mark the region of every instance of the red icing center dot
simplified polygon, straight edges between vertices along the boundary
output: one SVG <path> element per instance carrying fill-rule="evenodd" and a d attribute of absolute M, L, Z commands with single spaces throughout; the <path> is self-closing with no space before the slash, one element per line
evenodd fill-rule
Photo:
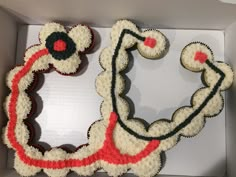
<path fill-rule="evenodd" d="M 199 63 L 204 63 L 208 58 L 207 54 L 204 53 L 200 51 L 197 51 L 195 54 L 194 60 L 201 62 Z"/>
<path fill-rule="evenodd" d="M 53 46 L 55 51 L 65 51 L 67 46 L 66 42 L 60 39 L 54 42 L 54 46 Z"/>
<path fill-rule="evenodd" d="M 157 42 L 156 39 L 150 37 L 146 37 L 144 43 L 145 46 L 149 46 L 150 48 L 154 48 Z"/>

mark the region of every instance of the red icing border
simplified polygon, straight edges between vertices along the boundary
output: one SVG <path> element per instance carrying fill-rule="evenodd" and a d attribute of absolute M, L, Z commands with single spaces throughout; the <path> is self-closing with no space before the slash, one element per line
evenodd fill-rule
<path fill-rule="evenodd" d="M 113 140 L 113 131 L 115 127 L 117 122 L 117 118 L 118 118 L 116 113 L 112 112 L 109 119 L 109 124 L 106 131 L 106 138 L 103 147 L 95 153 L 85 158 L 81 159 L 75 159 L 57 160 L 59 161 L 51 160 L 53 161 L 47 160 L 40 160 L 29 157 L 26 153 L 24 148 L 22 146 L 17 140 L 15 132 L 17 121 L 16 106 L 19 93 L 18 85 L 22 77 L 24 77 L 30 70 L 35 61 L 36 61 L 41 57 L 49 54 L 48 49 L 42 49 L 37 52 L 31 56 L 24 66 L 20 71 L 16 73 L 12 81 L 12 94 L 9 105 L 9 126 L 7 136 L 12 146 L 16 151 L 19 157 L 25 164 L 37 167 L 45 168 L 60 169 L 68 167 L 80 167 L 84 166 L 89 165 L 99 160 L 103 160 L 109 163 L 114 164 L 121 164 L 136 163 L 142 159 L 146 157 L 158 147 L 161 141 L 155 140 L 150 141 L 144 149 L 135 155 L 121 154 L 119 150 L 116 147 Z"/>

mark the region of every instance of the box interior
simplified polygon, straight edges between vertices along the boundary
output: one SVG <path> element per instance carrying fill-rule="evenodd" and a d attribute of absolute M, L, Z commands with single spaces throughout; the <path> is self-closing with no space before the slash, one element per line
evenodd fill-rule
<path fill-rule="evenodd" d="M 38 94 L 43 98 L 43 107 L 46 108 L 57 101 L 55 95 L 51 90 L 56 90 L 51 84 L 54 79 L 58 92 L 62 93 L 64 89 L 70 89 L 82 92 L 91 93 L 88 95 L 82 94 L 76 96 L 84 96 L 80 99 L 93 99 L 87 104 L 94 107 L 95 112 L 89 115 L 86 111 L 83 113 L 79 111 L 71 116 L 73 121 L 81 122 L 81 119 L 77 119 L 78 115 L 85 117 L 87 124 L 81 125 L 82 131 L 80 132 L 73 131 L 74 135 L 80 133 L 84 137 L 87 125 L 95 120 L 99 119 L 99 105 L 101 101 L 101 97 L 96 94 L 93 81 L 98 73 L 102 71 L 98 64 L 98 55 L 101 49 L 109 45 L 109 35 L 110 29 L 104 27 L 109 27 L 118 19 L 124 18 L 133 19 L 139 26 L 148 27 L 160 27 L 170 40 L 172 47 L 166 58 L 153 62 L 143 59 L 137 52 L 132 51 L 133 66 L 127 75 L 132 81 L 128 95 L 135 104 L 135 116 L 143 118 L 150 122 L 160 117 L 169 118 L 174 110 L 181 105 L 188 105 L 190 97 L 195 90 L 200 87 L 200 83 L 199 75 L 190 72 L 181 67 L 179 63 L 179 55 L 182 48 L 189 42 L 195 40 L 199 40 L 208 43 L 213 50 L 217 60 L 224 59 L 235 69 L 236 64 L 234 58 L 236 54 L 233 47 L 236 36 L 236 26 L 234 22 L 236 21 L 236 6 L 231 4 L 227 4 L 214 0 L 198 1 L 194 0 L 162 1 L 151 1 L 147 4 L 138 0 L 134 9 L 132 0 L 127 3 L 122 1 L 111 3 L 105 0 L 101 0 L 101 8 L 100 6 L 94 10 L 91 1 L 82 1 L 67 3 L 63 5 L 63 0 L 59 3 L 42 1 L 37 7 L 31 1 L 21 0 L 17 4 L 13 0 L 0 2 L 4 10 L 0 10 L 0 17 L 3 27 L 0 33 L 1 40 L 0 44 L 1 90 L 1 105 L 8 91 L 4 85 L 5 73 L 15 65 L 21 63 L 24 51 L 28 46 L 37 42 L 37 33 L 40 27 L 34 24 L 40 24 L 54 20 L 68 24 L 84 22 L 93 26 L 100 26 L 95 28 L 97 35 L 102 36 L 102 42 L 95 52 L 87 56 L 87 69 L 83 74 L 77 77 L 67 78 L 60 77 L 54 72 L 44 75 L 44 86 L 38 90 Z M 226 109 L 217 117 L 213 119 L 208 119 L 207 124 L 200 134 L 191 139 L 182 138 L 181 142 L 174 148 L 166 153 L 167 161 L 165 168 L 160 172 L 166 176 L 170 175 L 213 176 L 227 176 L 232 177 L 236 175 L 236 171 L 234 167 L 236 156 L 235 150 L 236 144 L 234 136 L 236 123 L 234 119 L 235 113 L 234 103 L 236 99 L 235 92 L 235 81 L 233 86 L 226 94 Z M 156 77 L 158 85 L 149 92 L 148 87 L 141 86 L 143 82 L 150 82 L 141 77 L 142 74 L 151 76 L 152 74 L 158 76 L 162 73 L 168 71 L 167 78 L 173 77 L 176 72 L 180 73 L 180 77 L 171 85 L 160 78 Z M 7 177 L 7 171 L 9 176 L 17 176 L 14 172 L 9 171 L 12 165 L 12 152 L 7 157 L 6 148 L 1 144 L 0 149 L 3 155 L 4 161 L 0 161 L 0 172 Z M 49 129 L 56 129 L 56 134 L 61 129 L 65 128 L 61 123 L 51 126 L 52 119 L 43 119 L 41 113 L 42 118 L 38 117 L 38 124 L 48 122 L 49 127 L 45 126 Z M 78 139 L 68 138 L 69 142 L 76 145 L 85 142 L 84 139 Z M 179 83 L 183 84 L 177 89 L 179 94 L 173 94 L 170 89 Z M 75 100 L 68 103 L 68 107 L 72 104 L 81 107 L 82 100 Z M 6 119 L 2 110 L 1 113 L 1 127 L 5 124 Z M 51 146 L 57 146 L 58 144 L 65 143 L 65 139 L 61 138 Z M 61 83 L 68 82 L 72 87 L 60 87 Z M 70 99 L 73 95 L 64 94 L 62 99 Z M 82 88 L 78 85 L 88 80 L 87 86 Z M 172 96 L 165 97 L 167 92 L 163 88 L 170 88 L 169 93 Z M 149 99 L 153 94 L 159 99 L 150 101 Z M 190 86 L 189 91 L 183 92 L 184 86 Z M 51 136 L 41 134 L 44 141 Z M 103 11 L 105 4 L 111 5 Z M 49 92 L 52 93 L 50 98 L 46 96 Z M 77 126 L 72 125 L 74 130 L 78 130 Z M 208 155 L 208 160 L 205 165 L 203 159 L 207 159 Z M 75 81 L 77 84 L 70 84 Z M 173 28 L 179 28 L 175 31 Z M 48 141 L 52 142 L 49 138 Z"/>
<path fill-rule="evenodd" d="M 168 53 L 163 59 L 157 60 L 149 60 L 144 58 L 135 50 L 131 52 L 129 70 L 127 73 L 127 79 L 126 86 L 129 87 L 127 96 L 131 102 L 131 107 L 133 107 L 134 117 L 138 117 L 144 119 L 150 123 L 160 118 L 165 118 L 170 119 L 175 110 L 179 107 L 185 106 L 190 104 L 191 95 L 199 88 L 203 86 L 200 79 L 200 73 L 193 73 L 183 68 L 180 63 L 180 54 L 185 45 L 193 41 L 201 41 L 211 46 L 216 58 L 223 61 L 224 51 L 224 35 L 223 31 L 209 30 L 179 30 L 165 29 L 161 30 L 167 37 L 170 43 L 170 48 Z M 74 76 L 61 76 L 55 72 L 48 73 L 40 77 L 40 88 L 36 91 L 37 95 L 36 99 L 39 110 L 37 115 L 35 128 L 40 129 L 36 135 L 39 139 L 38 141 L 50 148 L 60 146 L 64 144 L 70 144 L 77 146 L 87 143 L 87 130 L 91 124 L 101 118 L 99 109 L 102 101 L 101 97 L 96 92 L 94 82 L 96 77 L 102 70 L 98 61 L 101 50 L 110 44 L 110 28 L 93 28 L 96 35 L 96 39 L 103 39 L 96 42 L 95 50 L 82 59 L 82 67 L 80 72 Z M 225 142 L 225 113 L 224 111 L 214 119 L 210 119 L 201 133 L 195 139 L 189 139 L 183 138 L 175 148 L 166 153 L 167 159 L 166 164 L 160 174 L 176 175 L 203 176 L 223 176 L 225 172 L 226 150 L 225 143 L 218 144 L 218 142 Z M 39 43 L 38 36 L 41 26 L 33 25 L 19 27 L 18 33 L 17 56 L 17 65 L 22 64 L 25 49 L 31 45 Z M 23 45 L 21 41 L 25 41 Z"/>

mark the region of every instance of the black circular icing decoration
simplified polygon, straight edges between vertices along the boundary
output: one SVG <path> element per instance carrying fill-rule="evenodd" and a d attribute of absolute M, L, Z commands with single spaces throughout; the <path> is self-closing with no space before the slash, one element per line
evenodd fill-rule
<path fill-rule="evenodd" d="M 76 50 L 76 45 L 72 39 L 66 34 L 68 33 L 60 32 L 54 32 L 48 36 L 46 40 L 46 47 L 51 55 L 56 59 L 59 60 L 65 60 L 74 54 Z M 54 50 L 54 43 L 59 40 L 61 40 L 65 42 L 66 44 L 66 49 L 62 51 L 60 51 Z"/>

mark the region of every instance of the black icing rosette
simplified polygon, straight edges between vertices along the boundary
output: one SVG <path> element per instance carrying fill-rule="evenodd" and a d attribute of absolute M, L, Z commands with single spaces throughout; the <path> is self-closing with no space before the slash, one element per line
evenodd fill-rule
<path fill-rule="evenodd" d="M 68 33 L 60 32 L 54 32 L 48 36 L 46 40 L 46 47 L 51 55 L 56 59 L 59 60 L 65 60 L 73 55 L 76 51 L 76 45 L 72 39 L 66 34 Z"/>

